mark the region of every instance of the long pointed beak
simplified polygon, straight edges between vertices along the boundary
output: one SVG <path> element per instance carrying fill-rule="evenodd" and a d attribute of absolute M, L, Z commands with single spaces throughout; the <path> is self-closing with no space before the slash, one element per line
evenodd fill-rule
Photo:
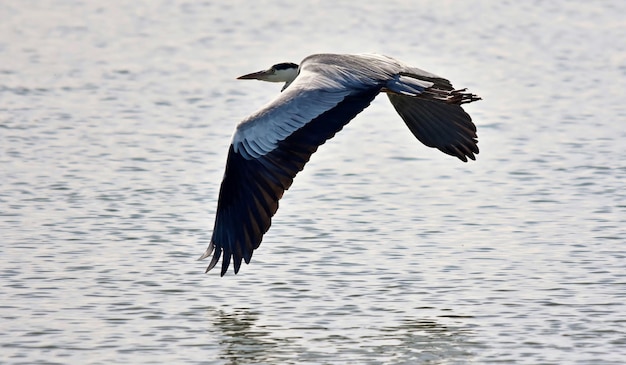
<path fill-rule="evenodd" d="M 260 79 L 268 75 L 270 71 L 266 70 L 262 70 L 264 71 L 260 71 L 248 74 L 238 77 L 236 78 L 240 80 L 253 79 Z"/>

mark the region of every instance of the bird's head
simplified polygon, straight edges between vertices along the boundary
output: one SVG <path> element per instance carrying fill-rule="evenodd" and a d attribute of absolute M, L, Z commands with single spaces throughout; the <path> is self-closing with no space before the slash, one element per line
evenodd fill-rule
<path fill-rule="evenodd" d="M 243 80 L 249 79 L 253 79 L 271 82 L 286 82 L 281 91 L 288 87 L 291 84 L 298 74 L 298 65 L 293 63 L 280 63 L 272 66 L 268 69 L 244 75 L 237 78 Z"/>

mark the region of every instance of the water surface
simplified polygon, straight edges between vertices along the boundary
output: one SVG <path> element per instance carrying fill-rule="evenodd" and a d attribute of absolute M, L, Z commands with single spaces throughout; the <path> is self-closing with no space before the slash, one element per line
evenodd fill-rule
<path fill-rule="evenodd" d="M 1 362 L 8 364 L 196 363 L 201 364 L 462 364 L 471 363 L 564 364 L 622 364 L 626 359 L 626 278 L 624 245 L 626 238 L 625 145 L 626 36 L 625 5 L 593 2 L 428 2 L 390 1 L 368 4 L 312 2 L 231 2 L 137 1 L 131 2 L 15 1 L 0 5 L 0 216 Z M 384 97 L 380 98 L 315 155 L 281 202 L 281 207 L 251 265 L 244 265 L 239 275 L 203 274 L 206 263 L 194 261 L 208 246 L 229 139 L 236 123 L 279 93 L 280 85 L 237 81 L 234 77 L 285 61 L 297 62 L 310 53 L 325 52 L 382 52 L 451 79 L 456 87 L 467 87 L 485 99 L 466 107 L 479 127 L 479 160 L 465 164 L 418 144 Z"/>

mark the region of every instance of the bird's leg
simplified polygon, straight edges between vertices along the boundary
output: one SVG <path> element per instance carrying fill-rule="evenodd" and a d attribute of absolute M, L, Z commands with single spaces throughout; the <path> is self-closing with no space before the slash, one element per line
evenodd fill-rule
<path fill-rule="evenodd" d="M 464 89 L 459 89 L 451 91 L 450 93 L 451 97 L 451 101 L 447 101 L 456 104 L 462 104 L 469 103 L 474 101 L 481 100 L 481 98 L 475 94 L 466 92 L 467 88 L 462 88 Z"/>
<path fill-rule="evenodd" d="M 452 90 L 445 90 L 433 88 L 430 88 L 420 95 L 428 99 L 440 101 L 450 104 L 457 104 L 459 105 L 472 102 L 474 101 L 481 100 L 481 98 L 475 94 L 466 92 L 466 88 L 462 89 Z"/>

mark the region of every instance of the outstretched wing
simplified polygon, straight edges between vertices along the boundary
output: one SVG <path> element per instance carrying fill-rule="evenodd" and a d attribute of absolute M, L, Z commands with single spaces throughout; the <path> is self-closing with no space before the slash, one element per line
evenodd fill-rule
<path fill-rule="evenodd" d="M 403 72 L 387 82 L 385 89 L 393 106 L 417 139 L 427 146 L 436 148 L 447 154 L 457 157 L 466 163 L 468 157 L 474 161 L 475 155 L 479 153 L 476 128 L 470 117 L 460 105 L 481 99 L 475 95 L 461 90 L 454 90 L 449 81 L 417 69 L 412 69 L 411 72 Z"/>
<path fill-rule="evenodd" d="M 321 144 L 335 135 L 346 124 L 371 103 L 382 87 L 380 82 L 370 80 L 366 82 L 338 82 L 337 78 L 315 72 L 314 66 L 309 71 L 304 63 L 299 75 L 293 83 L 270 104 L 244 121 L 238 126 L 229 149 L 224 177 L 221 185 L 214 229 L 210 245 L 201 258 L 207 258 L 213 251 L 213 257 L 206 271 L 211 270 L 222 257 L 221 276 L 225 274 L 232 259 L 235 273 L 239 271 L 242 260 L 249 264 L 254 250 L 259 247 L 264 233 L 269 229 L 272 217 L 278 209 L 278 201 L 291 185 L 294 178 Z"/>

